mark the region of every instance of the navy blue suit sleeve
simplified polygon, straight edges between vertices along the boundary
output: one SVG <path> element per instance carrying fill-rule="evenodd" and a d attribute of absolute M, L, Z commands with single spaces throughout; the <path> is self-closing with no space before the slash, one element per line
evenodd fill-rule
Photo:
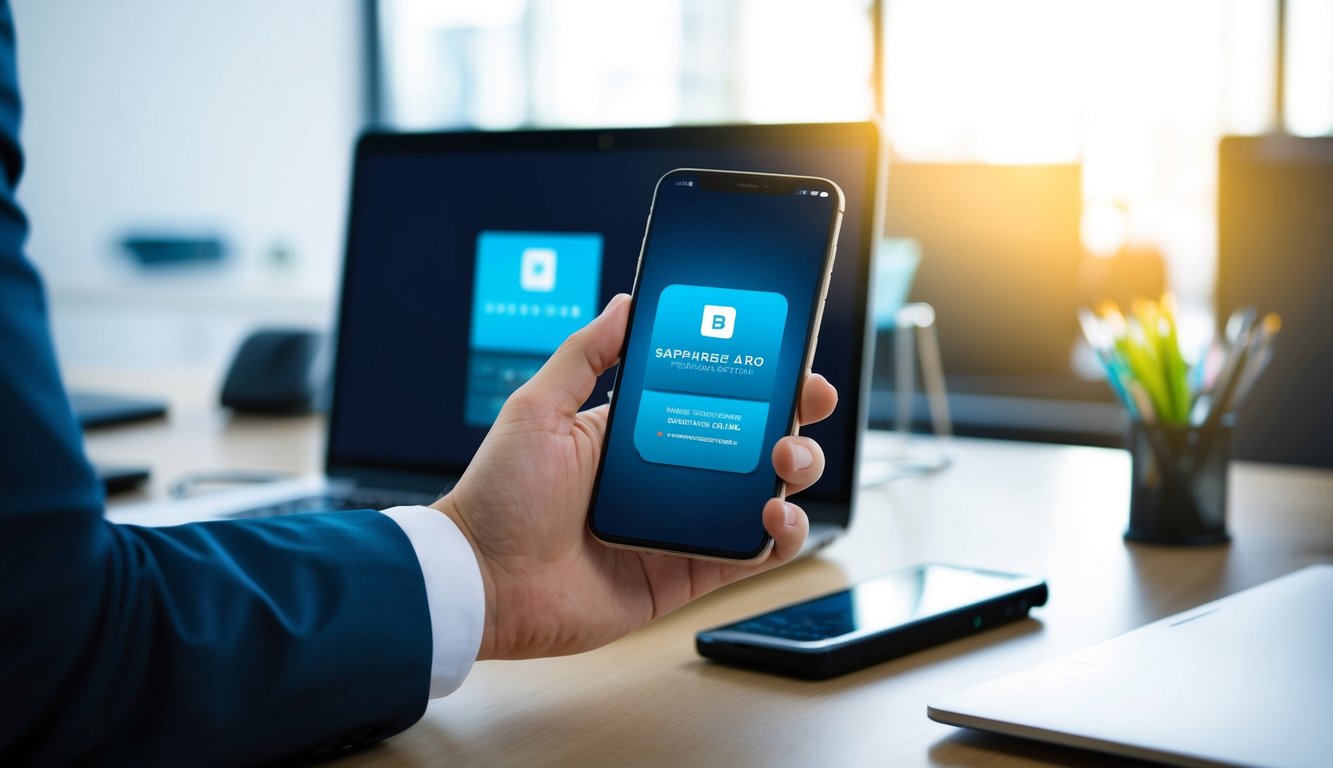
<path fill-rule="evenodd" d="M 101 490 L 82 452 L 81 436 L 59 380 L 39 277 L 22 253 L 28 225 L 14 198 L 22 161 L 18 140 L 19 107 L 12 18 L 7 2 L 0 0 L 0 764 L 247 764 L 292 756 L 332 753 L 396 733 L 420 718 L 428 696 L 432 629 L 422 575 L 410 541 L 392 520 L 374 511 L 273 520 L 208 523 L 157 529 L 114 525 L 104 520 Z"/>

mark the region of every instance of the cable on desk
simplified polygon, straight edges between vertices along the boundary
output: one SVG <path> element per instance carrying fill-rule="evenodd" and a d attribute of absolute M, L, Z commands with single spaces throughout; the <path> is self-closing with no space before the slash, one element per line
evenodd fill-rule
<path fill-rule="evenodd" d="M 242 470 L 203 471 L 186 474 L 172 484 L 167 492 L 173 498 L 186 498 L 193 495 L 200 487 L 214 485 L 236 485 L 263 484 L 293 477 L 293 473 L 267 470 Z"/>

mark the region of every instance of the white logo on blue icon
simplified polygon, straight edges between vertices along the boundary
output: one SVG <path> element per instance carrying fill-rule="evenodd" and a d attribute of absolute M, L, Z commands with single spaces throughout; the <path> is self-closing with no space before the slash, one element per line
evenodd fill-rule
<path fill-rule="evenodd" d="M 736 308 L 728 306 L 704 305 L 700 333 L 706 337 L 724 339 L 729 339 L 733 337 L 736 315 Z"/>
<path fill-rule="evenodd" d="M 524 291 L 533 292 L 549 293 L 555 290 L 556 281 L 557 252 L 554 248 L 538 247 L 530 247 L 523 250 L 521 255 L 520 278 L 520 286 Z"/>

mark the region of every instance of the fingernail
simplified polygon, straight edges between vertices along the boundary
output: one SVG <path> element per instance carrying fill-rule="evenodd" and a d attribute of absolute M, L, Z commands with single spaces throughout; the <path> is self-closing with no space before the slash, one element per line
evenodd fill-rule
<path fill-rule="evenodd" d="M 784 525 L 789 527 L 795 525 L 796 519 L 796 509 L 794 505 L 784 502 Z"/>
<path fill-rule="evenodd" d="M 807 468 L 813 463 L 813 454 L 808 448 L 799 443 L 792 443 L 792 453 L 796 467 L 798 470 Z"/>
<path fill-rule="evenodd" d="M 604 308 L 601 314 L 603 314 L 617 304 L 617 302 L 621 301 L 623 297 L 627 297 L 627 294 L 619 293 L 612 297 L 612 298 Z"/>

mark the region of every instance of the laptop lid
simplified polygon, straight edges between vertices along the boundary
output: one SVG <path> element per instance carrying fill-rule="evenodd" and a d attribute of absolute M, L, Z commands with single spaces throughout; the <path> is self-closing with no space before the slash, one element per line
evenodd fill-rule
<path fill-rule="evenodd" d="M 326 472 L 370 485 L 442 492 L 464 471 L 507 395 L 530 377 L 565 337 L 596 316 L 613 294 L 630 291 L 655 183 L 665 172 L 682 166 L 814 175 L 834 179 L 846 193 L 847 204 L 814 367 L 839 389 L 841 404 L 830 419 L 803 431 L 821 441 L 828 459 L 824 477 L 800 497 L 813 522 L 847 524 L 855 494 L 859 437 L 866 419 L 868 287 L 872 246 L 879 228 L 875 204 L 882 178 L 880 131 L 871 123 L 409 134 L 367 133 L 357 145 L 337 335 L 335 379 L 326 455 Z M 607 372 L 589 404 L 604 403 L 614 375 Z"/>
<path fill-rule="evenodd" d="M 1333 731 L 1329 727 L 1333 694 L 1333 566 L 1321 564 L 1151 624 L 1079 652 L 929 702 L 928 715 L 939 722 L 1182 765 L 1326 766 L 1333 755 Z"/>

